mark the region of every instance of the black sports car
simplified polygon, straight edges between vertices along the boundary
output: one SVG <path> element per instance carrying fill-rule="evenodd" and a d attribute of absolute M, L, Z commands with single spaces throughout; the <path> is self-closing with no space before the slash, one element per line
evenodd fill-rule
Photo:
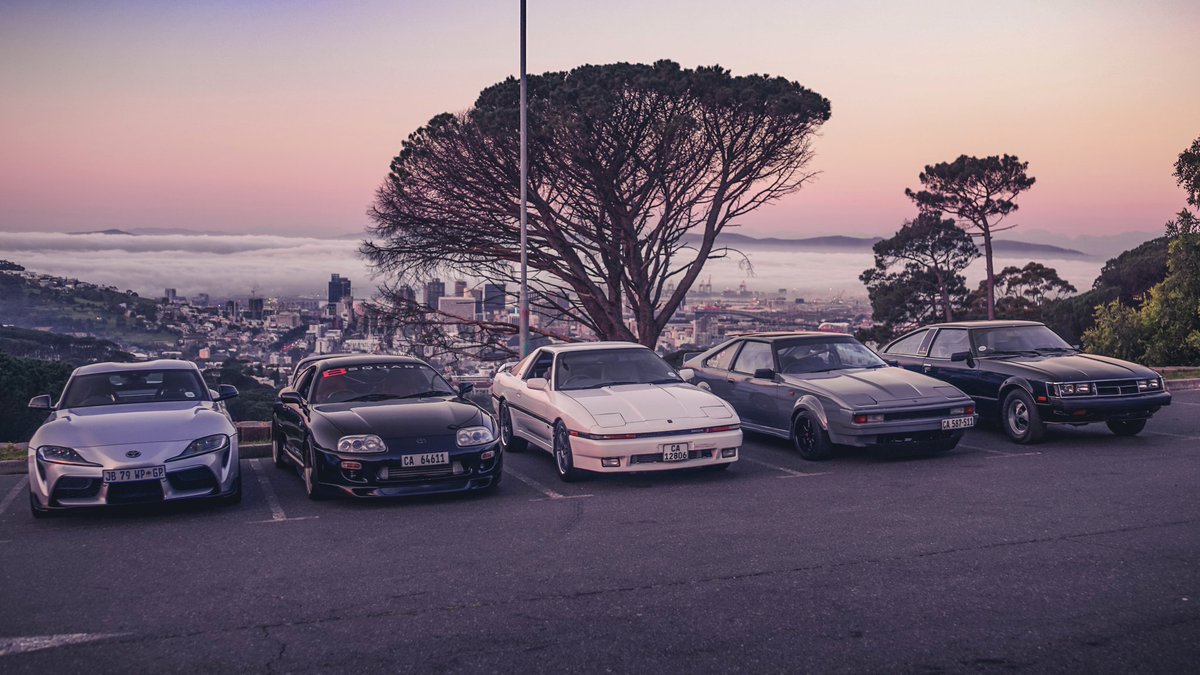
<path fill-rule="evenodd" d="M 501 481 L 503 459 L 492 415 L 462 397 L 471 387 L 463 384 L 457 391 L 428 364 L 412 357 L 348 355 L 318 360 L 306 365 L 293 385 L 280 390 L 273 412 L 272 431 L 274 463 L 281 468 L 294 464 L 300 470 L 308 496 L 315 500 L 339 492 L 358 497 L 395 496 L 466 491 L 495 488 Z"/>
<path fill-rule="evenodd" d="M 1153 413 L 1172 401 L 1161 377 L 1151 369 L 1114 358 L 1082 353 L 1041 323 L 1026 321 L 970 321 L 927 326 L 896 339 L 880 350 L 888 361 L 951 383 L 972 397 L 981 413 L 997 415 L 1006 434 L 1019 444 L 1039 441 L 1048 423 L 1079 425 L 1103 421 L 1115 434 L 1126 436 L 1139 433 Z"/>

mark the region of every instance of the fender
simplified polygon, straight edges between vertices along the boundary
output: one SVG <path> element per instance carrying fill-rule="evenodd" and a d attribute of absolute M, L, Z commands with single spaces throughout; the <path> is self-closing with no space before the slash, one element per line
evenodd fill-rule
<path fill-rule="evenodd" d="M 828 419 L 822 405 L 817 397 L 811 394 L 806 394 L 798 399 L 795 404 L 792 411 L 792 418 L 799 410 L 804 410 L 815 415 L 822 429 L 828 430 Z"/>
<path fill-rule="evenodd" d="M 1012 386 L 1017 386 L 1023 389 L 1032 397 L 1036 399 L 1036 395 L 1032 386 L 1026 378 L 1021 376 L 1011 376 L 1003 382 L 997 391 L 1001 392 Z M 997 402 L 1001 402 L 998 397 Z"/>

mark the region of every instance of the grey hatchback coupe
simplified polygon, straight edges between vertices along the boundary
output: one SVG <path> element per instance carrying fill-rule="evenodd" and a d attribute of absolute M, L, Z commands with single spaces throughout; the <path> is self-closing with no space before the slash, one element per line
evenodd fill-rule
<path fill-rule="evenodd" d="M 730 402 L 741 418 L 743 428 L 790 440 L 804 460 L 822 460 L 831 457 L 835 445 L 870 446 L 944 452 L 955 447 L 967 428 L 973 427 L 977 419 L 973 400 L 956 387 L 924 375 L 888 365 L 876 353 L 848 335 L 821 332 L 753 333 L 727 340 L 683 364 L 694 371 L 694 382 Z"/>

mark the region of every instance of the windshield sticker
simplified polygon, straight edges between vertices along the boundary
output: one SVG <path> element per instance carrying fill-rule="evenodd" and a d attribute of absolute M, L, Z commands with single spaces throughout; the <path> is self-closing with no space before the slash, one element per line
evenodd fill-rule
<path fill-rule="evenodd" d="M 334 369 L 328 370 L 323 373 L 323 378 L 327 378 L 331 377 L 342 376 L 347 373 L 347 368 L 338 368 Z"/>

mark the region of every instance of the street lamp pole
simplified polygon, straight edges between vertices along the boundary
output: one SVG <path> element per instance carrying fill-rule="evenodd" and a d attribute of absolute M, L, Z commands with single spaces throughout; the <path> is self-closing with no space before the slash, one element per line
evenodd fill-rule
<path fill-rule="evenodd" d="M 520 5 L 520 179 L 520 232 L 521 262 L 519 298 L 519 350 L 522 358 L 529 353 L 529 320 L 528 271 L 527 194 L 528 168 L 527 147 L 527 104 L 526 81 L 526 0 L 521 0 Z"/>

